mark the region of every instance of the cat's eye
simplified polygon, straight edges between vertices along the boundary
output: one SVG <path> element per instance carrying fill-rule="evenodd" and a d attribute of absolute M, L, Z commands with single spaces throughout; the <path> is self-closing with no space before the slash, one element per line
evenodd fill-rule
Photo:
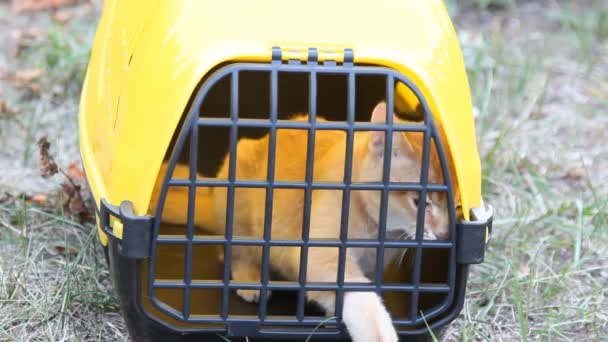
<path fill-rule="evenodd" d="M 413 201 L 414 204 L 417 208 L 419 205 L 419 198 L 414 198 Z M 426 209 L 427 208 L 431 205 L 431 203 L 428 199 L 428 197 L 425 204 Z"/>

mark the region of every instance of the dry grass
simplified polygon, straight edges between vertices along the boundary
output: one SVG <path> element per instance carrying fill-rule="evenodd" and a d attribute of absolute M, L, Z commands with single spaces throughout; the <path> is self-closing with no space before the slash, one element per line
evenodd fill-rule
<path fill-rule="evenodd" d="M 117 311 L 117 303 L 111 292 L 109 277 L 103 254 L 98 252 L 97 240 L 90 225 L 82 225 L 64 218 L 61 213 L 47 213 L 18 200 L 0 206 L 0 249 L 2 253 L 0 264 L 0 341 L 52 341 L 115 340 L 125 339 L 125 328 Z"/>
<path fill-rule="evenodd" d="M 444 340 L 575 340 L 603 340 L 608 334 L 608 149 L 605 145 L 608 117 L 608 7 L 603 0 L 575 1 L 449 0 L 464 51 L 476 112 L 478 141 L 484 169 L 484 198 L 496 207 L 495 232 L 483 265 L 473 266 L 464 311 L 445 331 Z M 45 213 L 18 200 L 0 204 L 0 340 L 122 340 L 127 335 L 109 287 L 109 276 L 102 256 L 97 252 L 93 228 L 64 219 L 60 212 Z M 77 158 L 75 129 L 78 91 L 96 9 L 89 13 L 82 5 L 77 19 L 67 26 L 51 24 L 50 39 L 30 47 L 20 59 L 13 61 L 8 55 L 0 57 L 0 73 L 3 68 L 44 68 L 41 95 L 16 90 L 0 79 L 3 94 L 19 112 L 17 116 L 0 115 L 0 190 L 34 193 L 56 186 L 38 179 L 36 160 L 32 156 L 36 138 L 47 133 L 61 164 Z M 13 18 L 4 2 L 0 2 L 0 41 L 8 41 L 9 31 L 35 23 L 43 28 L 52 23 L 47 12 Z"/>
<path fill-rule="evenodd" d="M 473 8 L 462 9 L 456 22 L 463 46 L 477 113 L 478 141 L 484 169 L 484 197 L 496 207 L 495 233 L 484 264 L 473 268 L 467 300 L 462 316 L 448 328 L 446 335 L 447 340 L 600 340 L 608 336 L 608 278 L 607 163 L 608 151 L 601 141 L 605 136 L 602 127 L 608 127 L 608 6 L 600 2 L 582 1 L 576 6 L 569 2 L 536 1 L 516 3 L 491 13 Z"/>
<path fill-rule="evenodd" d="M 62 176 L 57 176 L 49 180 L 42 179 L 39 174 L 36 140 L 46 134 L 52 144 L 51 150 L 61 167 L 78 158 L 77 114 L 79 93 L 98 10 L 98 4 L 78 6 L 70 9 L 74 11 L 74 18 L 64 25 L 54 20 L 51 12 L 39 12 L 15 16 L 7 2 L 0 2 L 0 76 L 0 101 L 4 100 L 11 109 L 10 113 L 0 111 L 0 215 L 0 341 L 45 341 L 126 340 L 126 330 L 118 311 L 117 301 L 112 294 L 108 271 L 91 224 L 82 225 L 65 218 L 60 210 L 45 212 L 19 199 L 21 193 L 32 195 L 45 194 L 57 188 Z M 40 70 L 42 76 L 22 86 L 15 85 L 9 78 L 16 71 Z M 42 37 L 21 39 L 22 32 L 42 32 Z M 14 53 L 20 43 L 27 43 L 15 59 Z M 6 197 L 7 192 L 14 194 L 15 198 Z"/>

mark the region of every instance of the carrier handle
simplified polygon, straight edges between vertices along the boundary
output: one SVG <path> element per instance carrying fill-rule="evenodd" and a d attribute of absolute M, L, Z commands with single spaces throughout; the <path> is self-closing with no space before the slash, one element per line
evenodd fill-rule
<path fill-rule="evenodd" d="M 301 47 L 284 47 L 273 46 L 271 54 L 273 64 L 279 64 L 285 61 L 291 64 L 300 64 L 304 62 L 315 64 L 321 62 L 327 65 L 336 65 L 337 63 L 341 63 L 345 66 L 353 66 L 354 60 L 354 53 L 352 49 L 348 48 L 338 49 L 320 48 L 315 48 L 311 47 L 307 48 Z"/>

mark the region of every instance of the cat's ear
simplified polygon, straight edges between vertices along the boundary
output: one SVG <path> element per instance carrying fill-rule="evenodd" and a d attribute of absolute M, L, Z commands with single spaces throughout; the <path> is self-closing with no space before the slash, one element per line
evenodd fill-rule
<path fill-rule="evenodd" d="M 372 123 L 385 123 L 386 121 L 387 108 L 386 103 L 383 101 L 377 104 L 372 111 L 371 120 Z"/>
<path fill-rule="evenodd" d="M 384 153 L 385 141 L 385 131 L 371 131 L 371 136 L 369 144 L 369 148 L 372 153 L 380 158 Z M 386 107 L 387 107 L 385 102 L 379 102 L 374 108 L 372 112 L 371 119 L 371 123 L 386 123 Z"/>
<path fill-rule="evenodd" d="M 395 132 L 393 135 L 392 146 L 393 150 L 392 152 L 395 157 L 409 156 L 410 158 L 414 153 L 413 148 L 406 136 L 406 135 L 400 132 Z M 369 143 L 369 148 L 372 153 L 380 158 L 384 156 L 385 140 L 385 131 L 371 131 L 371 135 Z M 372 123 L 380 123 L 382 124 L 387 123 L 387 107 L 385 102 L 379 102 L 372 111 L 371 120 Z M 396 123 L 398 119 L 393 113 L 393 123 Z"/>

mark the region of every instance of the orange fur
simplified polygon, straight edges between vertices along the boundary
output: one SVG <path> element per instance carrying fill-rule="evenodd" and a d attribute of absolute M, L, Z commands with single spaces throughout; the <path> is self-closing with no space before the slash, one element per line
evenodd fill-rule
<path fill-rule="evenodd" d="M 307 131 L 281 129 L 277 132 L 275 181 L 304 182 L 306 169 Z M 315 182 L 343 182 L 346 142 L 345 132 L 317 130 L 316 134 L 313 177 Z M 304 190 L 275 189 L 273 195 L 272 222 L 272 239 L 301 240 L 304 203 Z M 382 178 L 382 161 L 384 153 L 384 132 L 356 132 L 354 136 L 352 178 L 353 182 L 380 182 Z M 237 188 L 235 192 L 233 237 L 263 238 L 266 189 Z M 315 190 L 312 194 L 310 229 L 310 239 L 339 239 L 341 221 L 342 191 L 330 190 Z M 380 191 L 351 191 L 348 239 L 376 239 L 378 235 L 378 220 L 380 205 Z M 378 296 L 372 293 L 345 297 L 344 312 L 345 322 L 352 334 L 355 328 L 352 318 L 355 313 L 371 310 L 378 313 L 377 323 L 369 330 L 373 341 L 393 341 L 396 336 L 387 312 Z M 407 238 L 415 235 L 418 193 L 409 192 L 390 192 L 387 214 L 387 237 Z M 226 216 L 226 202 L 227 190 L 223 188 L 203 188 L 197 190 L 195 224 L 218 235 L 224 235 Z M 236 179 L 267 180 L 268 135 L 260 139 L 241 139 L 237 146 Z M 390 178 L 394 182 L 420 182 L 420 155 L 417 147 L 410 142 L 409 133 L 394 133 Z M 310 247 L 308 253 L 307 282 L 337 282 L 338 248 Z M 262 247 L 233 246 L 232 278 L 237 282 L 260 282 Z M 345 262 L 345 282 L 368 282 L 375 271 L 375 249 L 348 248 Z M 427 197 L 427 206 L 424 233 L 426 239 L 447 238 L 448 224 L 445 194 L 431 193 Z M 270 266 L 288 280 L 297 280 L 300 266 L 300 249 L 291 247 L 271 247 L 270 252 Z M 188 188 L 171 187 L 163 207 L 163 221 L 181 224 L 186 223 Z M 320 304 L 328 315 L 334 314 L 335 293 L 327 291 L 312 291 L 307 293 L 308 299 Z M 372 122 L 385 122 L 386 106 L 381 102 L 374 108 Z M 258 290 L 237 290 L 243 300 L 258 301 Z M 165 170 L 161 170 L 151 203 L 154 211 Z M 177 165 L 172 178 L 188 178 L 188 166 Z M 404 251 L 386 250 L 385 265 L 403 255 Z M 228 179 L 229 159 L 227 155 L 216 178 Z M 441 176 L 437 171 L 437 163 L 433 161 L 429 176 L 432 182 L 441 182 Z M 298 116 L 293 120 L 307 120 L 306 116 Z M 385 332 L 387 326 L 393 330 Z M 355 339 L 362 342 L 369 339 Z"/>

